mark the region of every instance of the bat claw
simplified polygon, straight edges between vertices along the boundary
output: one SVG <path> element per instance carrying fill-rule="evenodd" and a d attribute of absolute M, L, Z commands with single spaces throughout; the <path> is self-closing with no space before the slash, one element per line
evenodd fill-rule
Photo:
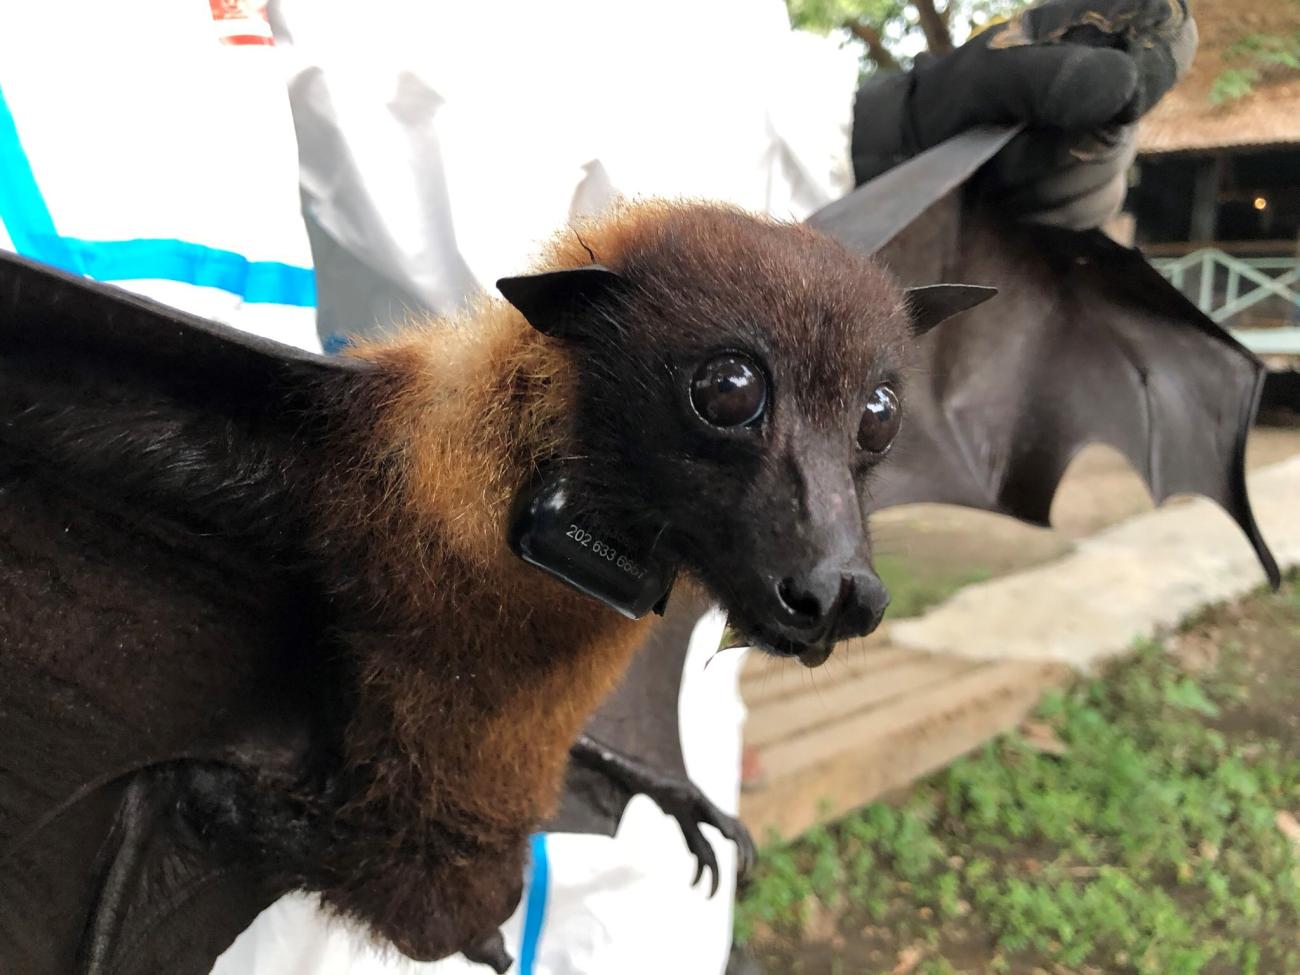
<path fill-rule="evenodd" d="M 710 898 L 717 892 L 720 882 L 720 870 L 714 848 L 700 827 L 707 824 L 718 830 L 721 835 L 735 844 L 737 852 L 737 879 L 743 881 L 756 862 L 756 850 L 748 830 L 737 818 L 722 811 L 690 780 L 679 775 L 668 774 L 583 736 L 574 746 L 573 755 L 581 762 L 604 772 L 634 791 L 648 796 L 668 815 L 677 822 L 689 851 L 696 858 L 697 868 L 691 886 L 699 884 L 707 868 L 711 873 Z"/>
<path fill-rule="evenodd" d="M 690 886 L 697 886 L 702 878 L 706 869 L 711 873 L 709 897 L 713 897 L 717 892 L 720 881 L 720 870 L 714 849 L 702 832 L 694 819 L 674 816 L 682 832 L 689 850 L 696 859 L 696 872 Z"/>
<path fill-rule="evenodd" d="M 753 868 L 757 857 L 755 845 L 748 830 L 740 820 L 722 811 L 696 788 L 692 786 L 695 792 L 693 807 L 694 821 L 712 826 L 735 845 L 737 854 L 737 862 L 736 867 L 738 880 L 743 881 Z"/>
<path fill-rule="evenodd" d="M 752 870 L 757 859 L 757 852 L 751 834 L 740 820 L 723 812 L 701 795 L 708 807 L 701 811 L 705 813 L 698 821 L 710 824 L 735 845 L 737 853 L 737 872 L 738 880 L 743 881 Z"/>
<path fill-rule="evenodd" d="M 748 830 L 738 819 L 723 812 L 691 782 L 672 790 L 676 795 L 649 794 L 678 823 L 688 848 L 697 859 L 697 871 L 691 886 L 697 885 L 707 867 L 713 874 L 709 897 L 716 895 L 720 881 L 720 870 L 713 847 L 700 828 L 702 824 L 710 825 L 735 844 L 737 852 L 737 879 L 742 882 L 752 868 L 756 857 L 755 848 Z"/>

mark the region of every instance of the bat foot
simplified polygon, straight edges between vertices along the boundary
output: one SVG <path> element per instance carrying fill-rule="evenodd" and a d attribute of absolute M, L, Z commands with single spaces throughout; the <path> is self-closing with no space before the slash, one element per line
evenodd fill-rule
<path fill-rule="evenodd" d="M 699 827 L 704 824 L 710 825 L 735 844 L 737 852 L 737 878 L 742 881 L 752 868 L 756 858 L 755 846 L 748 830 L 738 819 L 727 814 L 710 801 L 694 783 L 684 781 L 679 783 L 666 784 L 658 790 L 647 790 L 646 794 L 678 823 L 689 850 L 697 860 L 697 870 L 691 885 L 699 884 L 707 868 L 711 873 L 710 896 L 716 894 L 719 884 L 719 868 L 714 849 Z"/>
<path fill-rule="evenodd" d="M 716 829 L 737 847 L 737 875 L 742 881 L 757 860 L 755 846 L 747 828 L 736 818 L 722 811 L 689 779 L 661 770 L 583 734 L 572 748 L 571 754 L 576 761 L 606 774 L 634 792 L 646 795 L 678 823 L 688 848 L 697 861 L 697 869 L 692 885 L 698 884 L 707 868 L 711 873 L 710 897 L 719 887 L 719 867 L 713 847 L 700 828 L 706 824 Z"/>

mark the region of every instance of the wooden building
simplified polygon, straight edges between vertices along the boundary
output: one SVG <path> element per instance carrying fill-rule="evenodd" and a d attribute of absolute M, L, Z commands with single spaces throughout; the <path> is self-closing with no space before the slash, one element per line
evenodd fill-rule
<path fill-rule="evenodd" d="M 1135 242 L 1214 319 L 1235 328 L 1300 326 L 1300 274 L 1296 273 L 1300 234 L 1300 69 L 1284 63 L 1300 54 L 1300 3 L 1293 0 L 1194 0 L 1201 41 L 1197 58 L 1190 73 L 1142 123 L 1127 208 L 1135 219 Z M 1239 97 L 1222 99 L 1235 78 L 1250 81 L 1250 92 Z M 1261 351 L 1292 341 L 1280 334 L 1267 338 Z"/>

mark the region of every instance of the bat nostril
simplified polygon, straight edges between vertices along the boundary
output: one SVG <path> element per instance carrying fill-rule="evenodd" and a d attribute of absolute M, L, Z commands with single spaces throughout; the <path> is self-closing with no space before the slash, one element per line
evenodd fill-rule
<path fill-rule="evenodd" d="M 789 576 L 777 583 L 777 595 L 784 607 L 790 615 L 799 625 L 813 625 L 823 617 L 823 607 L 821 601 L 816 594 L 811 592 L 797 580 Z"/>
<path fill-rule="evenodd" d="M 857 595 L 856 583 L 853 577 L 849 575 L 842 575 L 840 582 L 840 587 L 837 595 L 836 604 L 841 607 L 851 604 Z"/>

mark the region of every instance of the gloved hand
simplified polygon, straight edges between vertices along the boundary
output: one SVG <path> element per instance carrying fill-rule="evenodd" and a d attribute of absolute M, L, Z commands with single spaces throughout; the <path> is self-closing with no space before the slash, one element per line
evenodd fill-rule
<path fill-rule="evenodd" d="M 1079 228 L 1097 226 L 1118 210 L 1124 195 L 1124 176 L 1135 150 L 1135 122 L 1185 73 L 1196 47 L 1196 28 L 1183 0 L 1050 0 L 980 34 L 946 57 L 921 57 L 911 72 L 873 78 L 860 90 L 855 107 L 853 158 L 858 182 L 864 182 L 901 161 L 975 125 L 1025 123 L 1029 130 L 1009 145 L 982 174 L 984 191 L 1024 219 Z"/>

